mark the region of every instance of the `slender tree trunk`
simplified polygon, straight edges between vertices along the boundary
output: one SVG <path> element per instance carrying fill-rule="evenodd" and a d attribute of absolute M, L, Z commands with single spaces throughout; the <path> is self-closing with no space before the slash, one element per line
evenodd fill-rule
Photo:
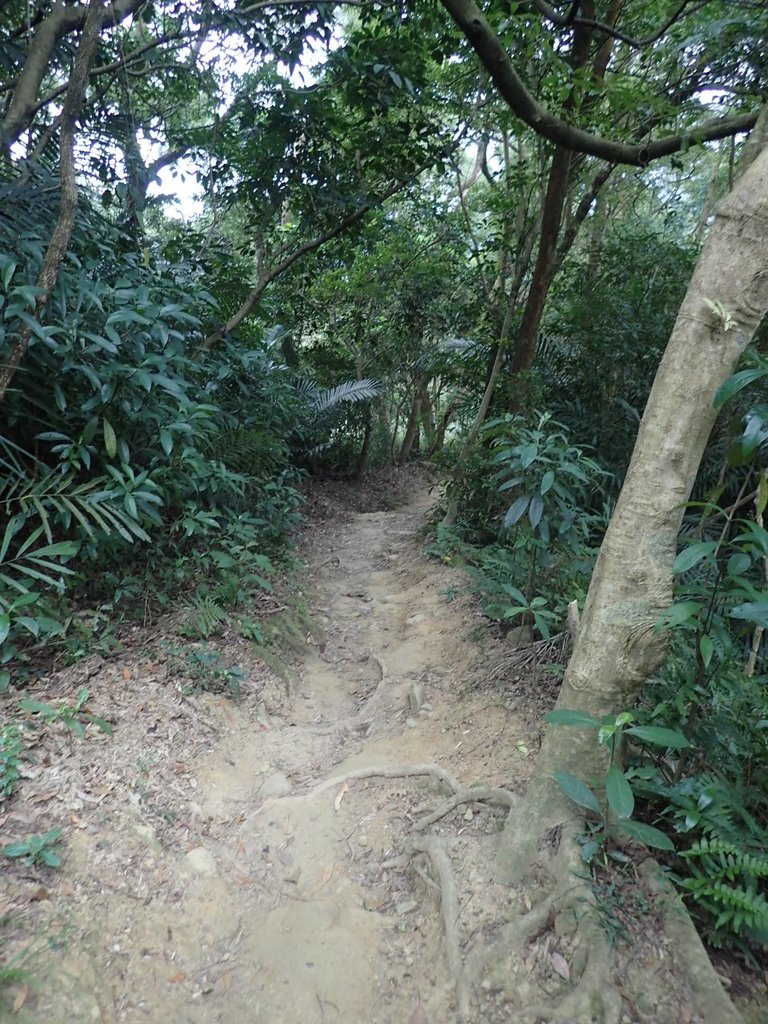
<path fill-rule="evenodd" d="M 397 461 L 399 465 L 403 466 L 409 457 L 418 433 L 422 402 L 421 391 L 420 387 L 417 385 L 411 404 L 411 409 L 404 437 L 398 457 Z"/>
<path fill-rule="evenodd" d="M 660 365 L 639 430 L 632 460 L 593 574 L 575 647 L 558 700 L 558 707 L 585 710 L 600 718 L 631 708 L 646 678 L 662 664 L 666 653 L 665 637 L 654 629 L 661 613 L 671 605 L 677 539 L 683 514 L 716 415 L 712 402 L 717 389 L 731 374 L 768 310 L 768 153 L 761 128 L 768 128 L 768 107 L 757 126 L 751 152 L 760 151 L 719 208 Z M 525 799 L 512 811 L 503 835 L 497 865 L 502 878 L 521 878 L 541 856 L 547 835 L 554 846 L 561 827 L 574 819 L 574 811 L 552 780 L 553 771 L 562 767 L 587 780 L 604 769 L 591 731 L 549 727 L 545 732 L 536 777 Z M 707 301 L 721 302 L 735 323 L 726 325 L 712 310 Z"/>
<path fill-rule="evenodd" d="M 510 372 L 515 375 L 528 370 L 532 365 L 545 304 L 556 270 L 557 247 L 566 197 L 568 193 L 573 154 L 562 147 L 557 147 L 553 156 L 544 205 L 543 218 L 536 261 L 520 327 L 517 336 Z M 515 400 L 515 408 L 519 407 Z"/>
<path fill-rule="evenodd" d="M 373 431 L 373 421 L 370 408 L 366 408 L 364 434 L 363 443 L 354 468 L 353 475 L 354 480 L 360 479 L 365 470 L 369 454 L 371 439 Z"/>
<path fill-rule="evenodd" d="M 458 400 L 451 400 L 447 406 L 437 426 L 434 442 L 429 454 L 432 455 L 439 453 L 443 448 L 448 427 L 459 404 Z"/>
<path fill-rule="evenodd" d="M 421 423 L 423 429 L 426 449 L 429 453 L 433 448 L 436 435 L 436 429 L 433 406 L 426 383 L 422 387 L 420 392 L 421 402 L 421 409 L 420 413 Z"/>
<path fill-rule="evenodd" d="M 60 185 L 61 195 L 58 219 L 46 251 L 37 283 L 39 293 L 35 301 L 34 316 L 39 323 L 46 304 L 56 283 L 61 265 L 68 248 L 74 226 L 77 203 L 76 171 L 74 157 L 74 143 L 77 120 L 83 105 L 89 72 L 96 56 L 103 13 L 102 0 L 90 0 L 80 41 L 63 106 L 60 139 Z M 21 327 L 8 355 L 0 368 L 0 402 L 4 398 L 6 391 L 27 352 L 32 329 L 26 324 Z"/>

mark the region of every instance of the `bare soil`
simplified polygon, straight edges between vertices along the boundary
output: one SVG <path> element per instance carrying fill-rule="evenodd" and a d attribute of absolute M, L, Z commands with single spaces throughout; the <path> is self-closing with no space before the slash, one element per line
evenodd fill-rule
<path fill-rule="evenodd" d="M 17 958 L 22 972 L 5 985 L 6 1019 L 22 1024 L 88 1022 L 174 1024 L 450 1024 L 456 1020 L 456 963 L 489 945 L 507 919 L 530 908 L 529 895 L 494 882 L 491 868 L 506 809 L 492 800 L 463 802 L 448 809 L 451 781 L 521 793 L 534 767 L 542 712 L 556 695 L 556 682 L 539 672 L 516 675 L 502 641 L 490 635 L 461 573 L 424 556 L 419 531 L 430 506 L 427 482 L 411 473 L 350 487 L 316 486 L 309 500 L 314 522 L 303 543 L 309 570 L 290 584 L 309 604 L 315 627 L 283 675 L 265 665 L 258 648 L 231 633 L 210 641 L 226 663 L 243 671 L 242 700 L 202 689 L 177 649 L 201 647 L 177 637 L 169 654 L 167 624 L 130 633 L 121 653 L 107 660 L 96 656 L 43 678 L 28 695 L 55 705 L 73 702 L 84 685 L 89 691 L 88 710 L 114 724 L 111 736 L 89 724 L 82 742 L 61 723 L 27 730 L 31 747 L 18 794 L 0 807 L 3 843 L 64 826 L 63 865 L 59 871 L 6 862 L 0 892 L 4 962 Z M 637 878 L 602 893 L 606 928 L 616 936 L 616 981 L 622 996 L 621 1024 L 707 1023 L 698 994 L 663 926 L 664 902 Z M 469 1020 L 481 1023 L 540 1019 L 527 1011 L 567 990 L 585 952 L 562 920 L 556 930 L 547 922 L 514 964 L 496 960 L 477 976 Z M 446 921 L 446 877 L 455 887 L 457 919 Z M 446 876 L 424 850 L 432 839 L 445 854 Z"/>

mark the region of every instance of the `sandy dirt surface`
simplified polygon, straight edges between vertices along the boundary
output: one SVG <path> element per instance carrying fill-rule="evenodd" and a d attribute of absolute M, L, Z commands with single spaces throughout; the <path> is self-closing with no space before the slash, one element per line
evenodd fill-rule
<path fill-rule="evenodd" d="M 30 751 L 18 794 L 0 812 L 5 842 L 64 826 L 62 869 L 7 865 L 0 894 L 4 960 L 18 956 L 22 973 L 6 985 L 6 1018 L 17 1022 L 140 1024 L 450 1024 L 456 1020 L 455 964 L 488 944 L 508 917 L 530 906 L 526 893 L 495 884 L 490 870 L 505 808 L 491 803 L 460 803 L 430 822 L 430 811 L 445 809 L 452 779 L 522 793 L 535 761 L 541 713 L 555 697 L 553 680 L 492 671 L 509 656 L 489 634 L 462 574 L 424 555 L 418 533 L 432 500 L 423 479 L 407 480 L 407 503 L 375 513 L 342 508 L 335 491 L 314 493 L 315 523 L 304 542 L 308 570 L 291 584 L 309 604 L 315 628 L 283 679 L 266 667 L 253 645 L 229 633 L 211 642 L 244 674 L 242 700 L 200 690 L 179 652 L 160 631 L 136 630 L 119 656 L 91 658 L 42 680 L 30 695 L 58 706 L 88 687 L 88 711 L 111 720 L 112 735 L 90 724 L 81 742 L 60 722 L 28 732 Z M 623 1024 L 704 1022 L 651 896 L 634 887 L 630 896 L 613 893 L 612 926 L 628 935 L 618 962 L 624 999 Z M 490 965 L 473 989 L 471 1021 L 522 1021 L 526 1006 L 565 989 L 582 953 L 568 930 L 545 928 L 518 963 Z M 444 881 L 420 846 L 437 840 L 457 890 L 454 954 L 446 944 Z"/>

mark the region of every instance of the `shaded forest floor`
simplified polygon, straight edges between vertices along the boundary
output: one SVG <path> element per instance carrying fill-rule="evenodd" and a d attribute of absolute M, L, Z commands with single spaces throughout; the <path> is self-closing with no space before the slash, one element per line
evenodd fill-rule
<path fill-rule="evenodd" d="M 309 504 L 313 520 L 303 543 L 308 572 L 293 581 L 294 596 L 307 602 L 313 626 L 281 675 L 261 661 L 256 646 L 225 633 L 204 645 L 243 674 L 241 701 L 200 688 L 211 665 L 198 656 L 203 645 L 169 636 L 171 624 L 134 630 L 113 658 L 91 657 L 40 682 L 29 695 L 57 706 L 89 688 L 88 710 L 114 724 L 111 736 L 89 724 L 82 742 L 61 722 L 39 730 L 16 797 L 2 807 L 4 842 L 64 825 L 63 864 L 59 871 L 6 863 L 0 898 L 4 962 L 18 955 L 22 974 L 6 981 L 7 1019 L 20 1022 L 150 1022 L 154 1024 L 396 1024 L 448 1024 L 456 1020 L 454 982 L 433 862 L 418 849 L 426 836 L 437 837 L 455 881 L 460 917 L 449 923 L 461 957 L 489 942 L 509 915 L 526 906 L 527 893 L 495 884 L 490 871 L 505 810 L 491 805 L 462 803 L 429 822 L 432 809 L 446 810 L 443 772 L 467 785 L 481 783 L 521 793 L 534 767 L 542 714 L 556 697 L 556 682 L 540 672 L 492 679 L 494 666 L 510 658 L 503 642 L 490 636 L 462 573 L 425 557 L 419 532 L 431 503 L 426 480 L 415 474 L 355 489 L 318 485 Z M 606 927 L 616 938 L 616 974 L 624 1002 L 622 1024 L 708 1023 L 701 999 L 662 920 L 669 909 L 634 875 L 619 885 L 608 879 L 601 897 Z M 528 945 L 524 961 L 486 972 L 473 992 L 473 1022 L 525 1021 L 527 1007 L 566 992 L 582 956 L 571 935 L 546 928 Z M 760 1021 L 760 992 L 749 1016 Z"/>

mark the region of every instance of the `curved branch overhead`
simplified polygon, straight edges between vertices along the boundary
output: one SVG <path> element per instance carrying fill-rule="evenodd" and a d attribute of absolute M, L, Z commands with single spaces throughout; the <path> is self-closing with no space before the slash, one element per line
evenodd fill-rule
<path fill-rule="evenodd" d="M 539 135 L 570 150 L 598 157 L 612 163 L 643 167 L 654 160 L 674 154 L 689 146 L 725 138 L 752 130 L 757 120 L 757 112 L 709 120 L 686 132 L 653 141 L 627 143 L 603 137 L 584 130 L 552 114 L 537 101 L 518 74 L 508 53 L 474 0 L 440 0 L 443 6 L 464 34 L 488 72 L 499 93 L 516 116 Z"/>
<path fill-rule="evenodd" d="M 41 21 L 35 29 L 28 55 L 15 87 L 7 112 L 0 125 L 0 140 L 5 148 L 9 147 L 27 128 L 34 113 L 41 85 L 48 70 L 50 58 L 58 41 L 73 32 L 83 28 L 89 8 L 81 4 L 66 6 L 61 3 L 56 3 L 48 16 Z M 100 27 L 116 24 L 137 11 L 145 4 L 146 0 L 116 0 L 111 4 L 105 5 L 100 14 Z"/>

